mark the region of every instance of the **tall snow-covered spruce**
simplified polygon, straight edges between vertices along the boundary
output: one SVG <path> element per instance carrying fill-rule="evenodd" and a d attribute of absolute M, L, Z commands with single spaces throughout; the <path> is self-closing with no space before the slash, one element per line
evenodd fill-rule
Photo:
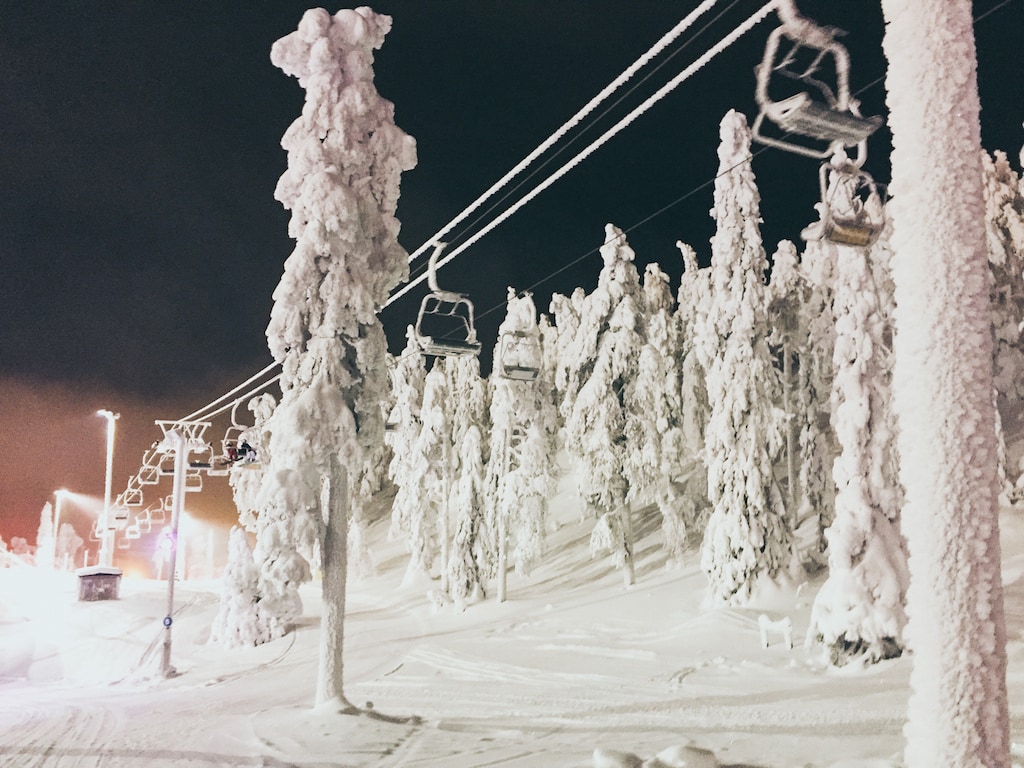
<path fill-rule="evenodd" d="M 744 604 L 749 601 L 761 581 L 784 577 L 792 564 L 790 533 L 773 467 L 782 447 L 785 414 L 773 405 L 779 400 L 779 383 L 768 345 L 767 300 L 764 279 L 767 261 L 760 234 L 759 197 L 749 160 L 751 135 L 744 116 L 732 110 L 721 120 L 718 173 L 715 180 L 713 215 L 717 229 L 712 239 L 711 294 L 707 311 L 697 323 L 696 344 L 706 376 L 707 396 L 712 408 L 705 433 L 705 459 L 708 470 L 708 493 L 713 510 L 704 535 L 701 564 L 708 577 L 712 603 Z"/>
<path fill-rule="evenodd" d="M 909 552 L 909 572 L 907 643 L 913 653 L 905 761 L 908 768 L 967 767 L 1008 768 L 1010 763 L 1006 667 L 1006 634 L 1000 566 L 997 459 L 993 394 L 992 344 L 977 71 L 970 0 L 881 0 L 887 26 L 883 43 L 888 62 L 886 81 L 892 144 L 893 275 L 896 299 L 894 397 L 900 424 L 901 477 L 907 494 L 902 519 Z"/>
<path fill-rule="evenodd" d="M 392 19 L 364 8 L 329 14 L 321 8 L 305 12 L 297 30 L 274 43 L 270 60 L 287 74 L 296 77 L 307 94 L 302 114 L 288 129 L 281 141 L 288 154 L 288 167 L 278 183 L 274 196 L 292 213 L 288 233 L 297 241 L 276 291 L 267 336 L 271 353 L 282 366 L 282 399 L 268 421 L 270 462 L 260 493 L 260 515 L 269 510 L 279 521 L 276 538 L 290 566 L 275 568 L 276 551 L 264 548 L 260 565 L 264 583 L 284 573 L 288 585 L 278 585 L 278 592 L 293 591 L 310 570 L 294 553 L 319 553 L 323 575 L 323 613 L 316 704 L 334 702 L 343 707 L 342 653 L 345 598 L 348 477 L 360 469 L 364 448 L 383 441 L 381 405 L 387 387 L 386 342 L 377 314 L 393 288 L 407 276 L 407 254 L 396 241 L 400 225 L 395 215 L 402 171 L 415 167 L 415 142 L 395 126 L 393 105 L 379 96 L 373 84 L 373 51 L 381 46 Z"/>
<path fill-rule="evenodd" d="M 630 443 L 626 430 L 630 381 L 636 370 L 643 341 L 643 297 L 634 261 L 635 254 L 620 229 L 608 223 L 604 245 L 599 249 L 604 263 L 595 289 L 583 302 L 579 327 L 574 335 L 570 368 L 580 383 L 575 399 L 562 401 L 566 420 L 566 448 L 577 464 L 578 488 L 581 496 L 598 517 L 591 540 L 591 552 L 610 551 L 615 565 L 623 568 L 626 586 L 634 583 L 632 520 L 627 497 L 629 489 L 625 471 L 625 454 L 641 447 Z"/>
<path fill-rule="evenodd" d="M 904 605 L 907 582 L 906 556 L 899 524 L 902 499 L 895 456 L 896 428 L 888 404 L 891 398 L 890 378 L 892 363 L 888 347 L 885 302 L 871 269 L 874 256 L 887 263 L 888 244 L 883 238 L 872 249 L 828 244 L 836 269 L 833 312 L 835 320 L 834 373 L 832 392 L 832 424 L 841 449 L 832 469 L 836 486 L 835 517 L 826 533 L 829 552 L 829 575 L 815 599 L 811 620 L 813 634 L 827 648 L 832 664 L 842 665 L 853 658 L 875 661 L 900 655 L 903 649 Z M 842 189 L 832 189 L 829 200 L 836 200 Z"/>

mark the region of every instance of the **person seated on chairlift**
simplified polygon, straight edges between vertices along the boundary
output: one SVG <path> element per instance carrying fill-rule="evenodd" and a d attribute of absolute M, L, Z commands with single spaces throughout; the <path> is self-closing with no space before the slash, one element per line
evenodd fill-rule
<path fill-rule="evenodd" d="M 255 452 L 251 445 L 247 441 L 243 440 L 237 450 L 237 458 L 240 460 L 244 459 L 250 461 L 254 460 L 255 456 Z"/>

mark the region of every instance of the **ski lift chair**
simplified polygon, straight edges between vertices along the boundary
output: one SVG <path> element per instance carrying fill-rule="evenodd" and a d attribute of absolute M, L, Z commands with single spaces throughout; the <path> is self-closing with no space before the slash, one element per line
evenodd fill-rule
<path fill-rule="evenodd" d="M 202 472 L 197 469 L 190 468 L 185 472 L 184 481 L 184 490 L 186 493 L 191 492 L 198 492 L 202 490 L 203 486 L 203 479 Z"/>
<path fill-rule="evenodd" d="M 133 540 L 141 538 L 141 530 L 140 526 L 137 522 L 129 525 L 124 529 L 124 536 L 126 540 Z"/>
<path fill-rule="evenodd" d="M 173 453 L 163 453 L 160 458 L 157 471 L 159 476 L 173 476 L 174 470 L 175 457 Z"/>
<path fill-rule="evenodd" d="M 121 495 L 118 500 L 119 504 L 128 507 L 138 507 L 142 506 L 144 501 L 142 492 L 140 488 L 128 487 Z"/>
<path fill-rule="evenodd" d="M 159 482 L 160 473 L 159 469 L 161 454 L 158 450 L 158 443 L 154 443 L 152 447 L 144 453 L 142 466 L 138 474 L 139 482 L 144 485 L 153 485 Z"/>
<path fill-rule="evenodd" d="M 168 496 L 160 501 L 150 508 L 150 518 L 154 524 L 162 524 L 166 522 L 168 509 L 172 508 L 172 497 Z"/>
<path fill-rule="evenodd" d="M 239 424 L 236 417 L 237 408 L 241 400 L 239 399 L 233 404 L 231 412 L 231 423 L 225 431 L 225 435 L 221 443 L 222 456 L 214 457 L 213 463 L 219 470 L 207 474 L 227 474 L 231 466 L 237 464 L 249 467 L 259 465 L 259 454 L 248 441 L 248 436 L 252 428 Z M 224 471 L 219 471 L 222 466 Z"/>
<path fill-rule="evenodd" d="M 842 245 L 857 247 L 871 246 L 878 238 L 885 226 L 884 204 L 886 193 L 884 185 L 876 183 L 868 173 L 862 170 L 853 162 L 826 162 L 820 167 L 819 178 L 822 203 L 818 206 L 821 219 L 803 230 L 801 235 L 804 240 L 825 240 Z"/>
<path fill-rule="evenodd" d="M 883 121 L 879 116 L 863 117 L 849 93 L 849 56 L 845 47 L 835 39 L 841 30 L 820 26 L 800 15 L 793 0 L 781 0 L 777 10 L 782 24 L 769 35 L 762 63 L 756 68 L 757 80 L 755 96 L 760 110 L 752 127 L 753 138 L 764 144 L 813 158 L 825 159 L 843 147 L 858 146 L 864 151 L 867 138 L 879 128 Z M 773 99 L 769 93 L 769 86 L 781 80 L 795 82 L 803 89 L 779 99 Z M 816 76 L 828 56 L 834 61 L 836 83 L 834 89 Z M 810 62 L 799 67 L 796 63 L 796 57 L 801 48 L 815 52 Z M 784 133 L 781 137 L 768 135 L 763 128 L 765 117 Z M 825 143 L 822 147 L 796 141 L 789 136 L 802 137 Z"/>
<path fill-rule="evenodd" d="M 138 478 L 141 485 L 153 485 L 159 483 L 159 466 L 154 464 L 154 465 L 145 464 L 139 469 Z"/>
<path fill-rule="evenodd" d="M 502 334 L 499 346 L 498 367 L 499 376 L 512 380 L 533 382 L 537 379 L 540 371 L 540 363 L 541 353 L 538 339 L 522 331 L 509 331 Z"/>
<path fill-rule="evenodd" d="M 436 277 L 436 260 L 446 244 L 437 243 L 428 263 L 428 283 L 431 292 L 424 297 L 420 306 L 414 331 L 414 338 L 423 354 L 441 357 L 479 355 L 482 345 L 477 339 L 474 318 L 474 308 L 472 302 L 462 294 L 441 289 L 438 285 Z"/>

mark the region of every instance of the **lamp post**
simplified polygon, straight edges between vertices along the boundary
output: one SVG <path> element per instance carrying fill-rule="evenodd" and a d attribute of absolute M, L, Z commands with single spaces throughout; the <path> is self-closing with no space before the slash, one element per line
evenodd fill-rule
<path fill-rule="evenodd" d="M 115 429 L 115 421 L 119 418 L 119 414 L 115 414 L 108 410 L 102 409 L 95 414 L 107 418 L 107 435 L 104 504 L 101 520 L 102 532 L 101 543 L 99 555 L 99 565 L 108 567 L 112 566 L 113 551 L 112 530 L 110 524 L 110 516 L 112 477 L 112 465 Z"/>
<path fill-rule="evenodd" d="M 61 508 L 62 502 L 69 493 L 67 489 L 62 488 L 54 492 L 56 503 L 54 509 L 52 528 L 53 532 L 52 537 L 52 548 L 51 567 L 55 570 L 59 570 L 56 559 L 57 547 L 57 542 L 60 520 Z"/>

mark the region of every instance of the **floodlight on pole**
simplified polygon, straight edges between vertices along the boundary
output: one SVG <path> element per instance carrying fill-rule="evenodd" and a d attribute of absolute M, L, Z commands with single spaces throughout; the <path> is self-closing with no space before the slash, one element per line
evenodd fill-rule
<path fill-rule="evenodd" d="M 105 474 L 104 506 L 100 522 L 102 534 L 99 556 L 99 565 L 108 567 L 112 566 L 113 552 L 112 529 L 110 522 L 110 516 L 112 481 L 112 465 L 115 430 L 115 422 L 120 416 L 104 408 L 95 413 L 107 419 L 106 469 Z"/>

